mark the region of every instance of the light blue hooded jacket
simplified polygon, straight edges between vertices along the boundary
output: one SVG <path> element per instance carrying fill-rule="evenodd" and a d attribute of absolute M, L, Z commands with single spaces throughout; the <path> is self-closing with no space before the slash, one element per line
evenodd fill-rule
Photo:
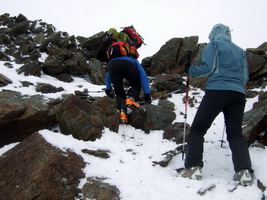
<path fill-rule="evenodd" d="M 204 77 L 208 76 L 208 79 L 205 85 L 205 90 L 228 90 L 240 92 L 245 94 L 245 90 L 244 88 L 248 80 L 248 68 L 247 64 L 246 55 L 244 51 L 238 46 L 231 42 L 231 36 L 229 27 L 222 24 L 216 24 L 213 28 L 209 36 L 210 41 L 205 47 L 203 51 L 202 58 L 202 62 L 200 66 L 191 66 L 189 70 L 189 75 L 194 77 Z"/>

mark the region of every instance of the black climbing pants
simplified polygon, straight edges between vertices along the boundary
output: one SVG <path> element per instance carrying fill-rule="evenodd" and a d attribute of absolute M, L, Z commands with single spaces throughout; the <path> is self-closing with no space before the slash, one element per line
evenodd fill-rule
<path fill-rule="evenodd" d="M 130 88 L 127 93 L 127 95 L 133 97 L 134 99 L 138 99 L 139 98 L 139 94 L 141 90 L 140 78 L 139 77 L 138 70 L 134 65 L 133 63 L 127 60 L 113 60 L 109 65 L 109 71 L 112 83 L 115 91 L 116 97 L 117 107 L 119 110 L 122 109 L 126 110 L 125 100 L 126 98 L 126 94 L 124 90 L 123 84 L 123 80 L 125 79 L 129 82 L 131 87 Z"/>
<path fill-rule="evenodd" d="M 245 138 L 242 134 L 242 123 L 243 115 L 245 104 L 245 95 L 239 92 L 231 91 L 207 90 L 199 107 L 192 124 L 189 135 L 188 140 L 186 152 L 185 167 L 188 168 L 195 166 L 203 167 L 203 150 L 204 136 L 214 120 L 220 112 L 223 112 L 225 121 L 227 138 L 232 152 L 232 158 L 234 169 L 236 172 L 242 169 L 251 169 L 251 162 L 247 142 Z"/>

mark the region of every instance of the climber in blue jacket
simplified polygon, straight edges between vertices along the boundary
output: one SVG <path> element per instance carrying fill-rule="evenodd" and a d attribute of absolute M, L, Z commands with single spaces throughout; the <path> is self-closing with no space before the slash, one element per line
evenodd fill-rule
<path fill-rule="evenodd" d="M 252 184 L 252 175 L 251 162 L 246 139 L 242 134 L 242 122 L 245 103 L 245 86 L 248 81 L 248 69 L 245 51 L 243 50 L 231 41 L 231 35 L 229 27 L 222 24 L 216 24 L 209 35 L 210 42 L 204 47 L 202 58 L 202 63 L 198 66 L 187 64 L 185 67 L 185 72 L 194 77 L 209 77 L 205 84 L 205 94 L 196 114 L 191 126 L 187 144 L 185 164 L 185 168 L 180 174 L 183 178 L 201 179 L 202 177 L 201 170 L 204 164 L 203 161 L 203 148 L 204 136 L 214 120 L 220 112 L 223 112 L 225 121 L 227 138 L 232 152 L 232 159 L 235 171 L 234 178 L 235 181 L 239 181 L 244 186 Z"/>
<path fill-rule="evenodd" d="M 121 113 L 127 113 L 127 106 L 141 107 L 136 103 L 139 99 L 139 95 L 142 87 L 144 91 L 145 101 L 147 103 L 151 103 L 151 98 L 148 78 L 143 68 L 137 59 L 127 56 L 123 56 L 112 59 L 108 62 L 109 71 L 106 75 L 105 79 L 106 83 L 106 89 L 105 91 L 107 96 L 111 97 L 112 94 L 111 91 L 113 85 L 116 96 L 117 108 Z M 124 79 L 128 80 L 131 86 L 127 92 L 127 94 L 125 93 L 123 85 L 123 81 Z M 120 116 L 125 118 L 126 122 L 127 122 L 126 116 Z"/>

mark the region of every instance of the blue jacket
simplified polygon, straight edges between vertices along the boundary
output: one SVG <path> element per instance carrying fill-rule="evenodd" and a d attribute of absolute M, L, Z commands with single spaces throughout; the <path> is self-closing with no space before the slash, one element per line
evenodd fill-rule
<path fill-rule="evenodd" d="M 137 67 L 141 84 L 145 94 L 150 94 L 150 91 L 148 78 L 144 69 L 140 63 L 136 59 L 126 56 L 122 56 L 124 57 L 118 57 L 111 60 L 110 59 L 109 65 L 112 61 L 117 60 L 127 60 L 131 62 Z M 110 90 L 112 87 L 112 85 L 109 72 L 106 75 L 105 79 L 106 85 L 106 89 Z"/>
<path fill-rule="evenodd" d="M 203 51 L 202 58 L 202 62 L 200 66 L 191 66 L 189 69 L 189 75 L 199 77 L 209 77 L 205 85 L 205 90 L 228 90 L 246 93 L 244 88 L 248 80 L 248 68 L 247 64 L 246 55 L 244 51 L 238 46 L 231 42 L 231 37 L 229 27 L 221 24 L 216 24 L 213 28 L 209 36 L 210 42 L 205 47 Z"/>

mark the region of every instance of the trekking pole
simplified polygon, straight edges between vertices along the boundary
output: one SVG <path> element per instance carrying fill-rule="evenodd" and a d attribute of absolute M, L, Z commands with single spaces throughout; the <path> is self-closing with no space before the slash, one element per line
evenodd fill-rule
<path fill-rule="evenodd" d="M 155 98 L 151 99 L 151 103 L 152 102 L 156 100 L 158 100 L 172 94 L 177 93 L 180 91 L 181 91 L 181 89 L 177 89 L 177 90 L 167 93 Z M 145 101 L 138 101 L 138 104 L 142 106 L 143 105 L 145 105 Z"/>
<path fill-rule="evenodd" d="M 102 90 L 101 90 L 99 91 L 88 91 L 88 93 L 97 93 L 106 92 Z"/>
<path fill-rule="evenodd" d="M 162 98 L 167 96 L 178 92 L 182 90 L 180 89 L 176 89 L 178 90 L 175 90 L 171 92 L 164 94 L 156 98 L 153 98 L 152 101 L 154 101 Z"/>
<path fill-rule="evenodd" d="M 188 99 L 189 85 L 189 76 L 187 76 L 186 81 L 186 88 L 185 105 L 185 113 L 184 120 L 185 118 L 184 126 L 183 141 L 182 156 L 182 160 L 184 160 L 185 148 L 185 140 L 186 128 L 187 112 Z M 183 65 L 185 62 L 190 63 L 192 51 L 190 49 L 181 59 L 179 62 L 179 65 Z"/>
<path fill-rule="evenodd" d="M 182 156 L 182 160 L 184 160 L 185 148 L 185 140 L 186 128 L 187 112 L 188 99 L 189 85 L 189 76 L 187 76 L 186 81 L 186 88 L 185 103 L 185 113 L 184 118 L 185 120 L 184 125 L 183 140 Z"/>
<path fill-rule="evenodd" d="M 223 146 L 224 141 L 225 143 L 224 139 L 224 136 L 226 127 L 225 123 L 224 125 L 223 132 L 221 142 L 220 140 L 221 144 L 221 149 Z"/>

